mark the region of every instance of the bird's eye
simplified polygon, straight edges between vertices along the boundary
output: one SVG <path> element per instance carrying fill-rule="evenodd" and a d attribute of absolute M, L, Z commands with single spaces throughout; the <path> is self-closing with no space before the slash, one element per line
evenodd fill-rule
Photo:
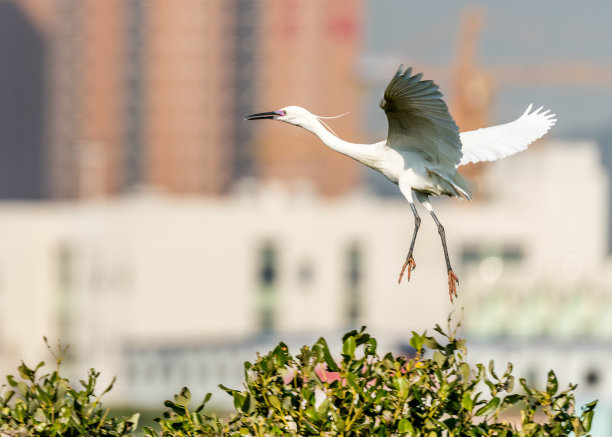
<path fill-rule="evenodd" d="M 279 110 L 275 112 L 280 116 L 286 116 L 286 111 L 284 110 Z"/>

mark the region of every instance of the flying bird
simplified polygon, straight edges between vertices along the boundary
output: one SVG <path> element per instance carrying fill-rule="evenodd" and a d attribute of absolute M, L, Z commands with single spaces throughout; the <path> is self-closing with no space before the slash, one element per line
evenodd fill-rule
<path fill-rule="evenodd" d="M 532 112 L 532 105 L 517 119 L 509 123 L 460 133 L 436 84 L 430 80 L 422 80 L 422 73 L 412 75 L 412 69 L 401 66 L 386 88 L 379 106 L 385 111 L 388 121 L 388 138 L 374 144 L 357 144 L 341 140 L 322 120 L 336 117 L 319 117 L 301 107 L 290 106 L 274 111 L 248 115 L 245 120 L 273 119 L 301 127 L 315 134 L 325 145 L 378 171 L 399 186 L 400 191 L 408 201 L 414 216 L 414 230 L 407 255 L 399 275 L 399 284 L 405 272 L 409 282 L 411 272 L 417 266 L 412 255 L 421 220 L 415 206 L 415 198 L 425 207 L 436 223 L 442 244 L 447 270 L 450 301 L 457 296 L 458 279 L 451 266 L 446 243 L 444 228 L 436 216 L 429 200 L 429 196 L 449 196 L 471 200 L 470 189 L 467 180 L 458 173 L 458 167 L 470 163 L 495 160 L 509 156 L 526 149 L 529 144 L 543 136 L 556 122 L 555 115 L 539 108 Z"/>

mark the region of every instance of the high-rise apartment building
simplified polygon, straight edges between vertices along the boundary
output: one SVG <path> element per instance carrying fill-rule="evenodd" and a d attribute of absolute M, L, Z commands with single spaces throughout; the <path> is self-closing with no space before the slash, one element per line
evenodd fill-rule
<path fill-rule="evenodd" d="M 135 0 L 98 2 L 91 0 L 80 2 L 67 0 L 58 7 L 54 34 L 50 93 L 57 106 L 51 112 L 53 119 L 49 124 L 52 140 L 51 182 L 53 197 L 73 197 L 124 192 L 143 186 L 166 191 L 172 194 L 222 194 L 230 187 L 235 171 L 236 150 L 233 131 L 236 87 L 249 88 L 249 83 L 236 84 L 236 52 L 235 25 L 237 9 L 231 2 L 182 0 L 172 2 Z M 69 127 L 63 120 L 75 120 Z"/>
<path fill-rule="evenodd" d="M 352 188 L 358 179 L 356 166 L 294 131 L 288 131 L 286 126 L 246 123 L 243 115 L 295 103 L 325 115 L 353 110 L 360 105 L 353 64 L 360 44 L 360 3 L 356 1 L 323 2 L 219 0 L 58 0 L 50 3 L 27 0 L 0 0 L 0 20 L 14 23 L 17 15 L 20 28 L 4 27 L 0 52 L 13 66 L 0 68 L 0 90 L 11 91 L 6 99 L 0 99 L 0 126 L 6 133 L 0 137 L 1 198 L 72 198 L 119 194 L 144 186 L 174 194 L 219 195 L 227 192 L 238 179 L 248 177 L 312 180 L 322 194 L 341 194 Z M 357 138 L 359 114 L 353 113 L 350 117 L 333 122 L 343 136 Z"/>
<path fill-rule="evenodd" d="M 19 198 L 37 199 L 44 197 L 44 168 L 45 164 L 44 109 L 46 104 L 44 70 L 44 63 L 46 50 L 45 35 L 22 8 L 12 2 L 0 1 L 0 198 L 10 199 Z"/>
<path fill-rule="evenodd" d="M 335 132 L 345 139 L 355 142 L 363 141 L 361 125 L 362 121 L 359 109 L 362 105 L 356 70 L 356 60 L 361 48 L 362 26 L 362 6 L 360 1 L 342 0 L 332 2 L 319 0 L 306 2 L 291 0 L 280 2 L 267 2 L 265 14 L 263 14 L 259 49 L 262 58 L 259 66 L 261 73 L 257 88 L 259 108 L 263 111 L 274 110 L 291 105 L 303 106 L 318 115 L 329 116 L 352 112 L 346 116 L 329 122 Z M 311 134 L 287 125 L 260 122 L 256 143 L 258 168 L 264 178 L 280 178 L 284 180 L 303 179 L 314 182 L 319 192 L 328 195 L 335 195 L 345 193 L 356 185 L 361 171 L 355 162 L 326 148 Z"/>

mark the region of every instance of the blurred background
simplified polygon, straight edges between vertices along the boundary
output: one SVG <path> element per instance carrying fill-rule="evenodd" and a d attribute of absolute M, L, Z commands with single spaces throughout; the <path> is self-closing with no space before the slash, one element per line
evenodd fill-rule
<path fill-rule="evenodd" d="M 161 410 L 163 401 L 187 384 L 197 398 L 210 390 L 219 409 L 231 405 L 231 398 L 215 389 L 218 383 L 240 388 L 243 363 L 283 339 L 293 350 L 324 335 L 336 349 L 344 331 L 366 324 L 384 349 L 409 353 L 410 330 L 430 330 L 455 310 L 474 362 L 514 362 L 516 374 L 542 387 L 552 367 L 564 383 L 578 383 L 579 403 L 600 398 L 593 435 L 612 434 L 612 277 L 609 173 L 612 168 L 612 63 L 611 2 L 597 0 L 585 7 L 569 1 L 457 1 L 444 4 L 395 0 L 278 1 L 216 0 L 0 0 L 0 375 L 14 373 L 19 362 L 50 361 L 41 337 L 71 345 L 64 370 L 81 378 L 91 366 L 119 380 L 107 399 L 118 404 Z M 279 122 L 244 122 L 244 115 L 298 104 L 319 115 L 351 114 L 328 122 L 341 137 L 354 142 L 374 142 L 386 137 L 386 118 L 377 105 L 386 85 L 402 62 L 438 82 L 461 131 L 512 121 L 531 103 L 556 111 L 559 125 L 527 151 L 499 162 L 461 168 L 474 185 L 474 201 L 440 200 L 433 205 L 446 229 L 451 259 L 460 281 L 458 302 L 449 304 L 444 260 L 436 227 L 425 213 L 415 251 L 416 267 L 410 283 L 396 284 L 413 230 L 413 215 L 396 187 L 374 172 L 326 148 L 310 133 Z"/>

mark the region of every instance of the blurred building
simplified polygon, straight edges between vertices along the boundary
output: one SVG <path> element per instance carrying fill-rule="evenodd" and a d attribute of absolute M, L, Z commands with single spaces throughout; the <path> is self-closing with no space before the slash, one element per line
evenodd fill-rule
<path fill-rule="evenodd" d="M 0 211 L 0 374 L 10 373 L 21 359 L 31 363 L 45 357 L 42 335 L 71 344 L 68 366 L 77 376 L 92 366 L 119 378 L 115 394 L 120 400 L 157 405 L 185 384 L 195 392 L 214 389 L 217 383 L 238 384 L 241 377 L 240 363 L 281 339 L 296 347 L 322 336 L 338 340 L 344 331 L 364 325 L 381 340 L 381 348 L 400 350 L 408 344 L 410 330 L 430 330 L 435 323 L 444 324 L 450 310 L 465 307 L 464 332 L 473 343 L 474 357 L 509 359 L 536 381 L 543 381 L 549 368 L 554 368 L 565 383 L 597 371 L 598 382 L 585 386 L 612 401 L 612 393 L 596 354 L 584 354 L 584 348 L 612 345 L 612 324 L 608 321 L 612 298 L 608 285 L 612 272 L 606 253 L 607 183 L 596 144 L 584 142 L 543 143 L 520 155 L 492 164 L 485 173 L 484 200 L 476 204 L 451 200 L 435 206 L 446 229 L 451 258 L 461 281 L 458 305 L 449 304 L 444 259 L 434 222 L 424 218 L 415 250 L 417 268 L 410 283 L 397 284 L 397 278 L 412 232 L 412 216 L 406 203 L 358 195 L 332 201 L 275 183 L 253 193 L 250 188 L 223 199 L 181 198 L 144 194 L 80 203 L 4 203 Z"/>
<path fill-rule="evenodd" d="M 363 116 L 359 109 L 363 106 L 363 96 L 360 90 L 356 61 L 362 49 L 363 17 L 362 2 L 357 0 L 342 0 L 333 2 L 317 1 L 306 2 L 292 0 L 280 2 L 265 2 L 259 49 L 261 57 L 257 102 L 262 111 L 274 110 L 293 105 L 305 107 L 315 114 L 323 116 L 333 116 L 352 111 L 346 116 L 333 121 L 334 130 L 343 138 L 355 142 L 364 142 L 365 131 L 362 127 Z M 357 163 L 321 145 L 319 140 L 310 133 L 292 126 L 275 123 L 258 122 L 252 129 L 259 129 L 256 137 L 257 165 L 264 180 L 277 179 L 287 181 L 304 180 L 314 184 L 318 193 L 326 195 L 348 194 L 358 185 L 362 172 Z"/>
<path fill-rule="evenodd" d="M 238 137 L 249 143 L 241 126 L 235 127 L 235 116 L 243 106 L 245 97 L 252 95 L 255 77 L 245 78 L 238 67 L 253 71 L 257 53 L 245 53 L 240 47 L 256 37 L 253 30 L 258 18 L 254 7 L 240 7 L 237 2 L 189 1 L 172 2 L 131 0 L 89 1 L 62 0 L 54 3 L 47 41 L 47 61 L 45 71 L 48 101 L 46 125 L 48 140 L 45 144 L 48 196 L 54 198 L 75 198 L 117 194 L 143 186 L 178 194 L 220 194 L 227 191 L 233 179 L 250 170 L 252 159 L 243 159 Z"/>
<path fill-rule="evenodd" d="M 46 50 L 45 35 L 21 7 L 12 2 L 0 1 L 0 198 L 20 198 L 39 199 L 45 197 L 45 157 L 44 116 L 46 103 L 45 82 L 45 64 Z"/>
<path fill-rule="evenodd" d="M 0 85 L 3 97 L 0 102 L 0 198 L 50 198 L 63 199 L 114 195 L 145 187 L 181 195 L 201 194 L 208 195 L 226 194 L 239 179 L 257 176 L 265 179 L 310 180 L 321 194 L 340 195 L 354 188 L 358 180 L 357 166 L 314 143 L 315 139 L 302 137 L 277 125 L 244 122 L 244 115 L 298 103 L 326 116 L 358 108 L 360 97 L 352 65 L 361 44 L 361 8 L 358 0 L 302 2 L 183 0 L 168 2 L 161 0 L 59 0 L 51 3 L 26 0 L 1 0 L 0 7 L 2 26 Z M 360 116 L 356 113 L 337 123 L 340 133 L 357 138 Z"/>

